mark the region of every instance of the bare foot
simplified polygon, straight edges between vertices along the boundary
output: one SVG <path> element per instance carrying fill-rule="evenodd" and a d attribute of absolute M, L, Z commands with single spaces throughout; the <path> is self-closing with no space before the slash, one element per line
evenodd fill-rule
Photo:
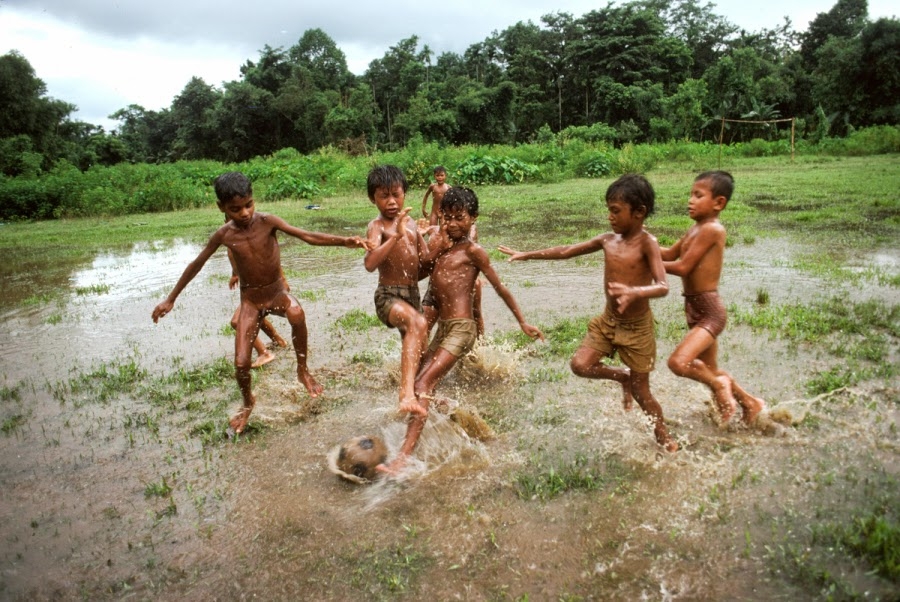
<path fill-rule="evenodd" d="M 271 362 L 275 360 L 275 355 L 271 351 L 267 350 L 263 353 L 258 355 L 256 360 L 251 364 L 251 368 L 258 368 Z"/>
<path fill-rule="evenodd" d="M 323 386 L 317 382 L 309 372 L 298 367 L 298 379 L 306 388 L 310 396 L 314 398 L 318 397 L 324 390 Z"/>
<path fill-rule="evenodd" d="M 667 452 L 676 452 L 679 448 L 678 444 L 674 438 L 670 435 L 664 427 L 655 429 L 655 436 L 658 444 Z"/>
<path fill-rule="evenodd" d="M 407 461 L 407 456 L 401 453 L 391 462 L 387 464 L 378 464 L 375 469 L 379 472 L 387 476 L 391 476 L 395 477 L 399 475 L 402 470 L 406 465 Z"/>
<path fill-rule="evenodd" d="M 427 416 L 428 412 L 426 408 L 421 404 L 417 397 L 413 397 L 412 399 L 404 399 L 400 401 L 399 407 L 400 413 L 408 413 L 421 416 Z"/>
<path fill-rule="evenodd" d="M 245 406 L 240 409 L 231 419 L 229 423 L 231 428 L 235 434 L 241 434 L 245 429 L 249 420 L 250 415 L 252 411 L 252 406 L 248 407 Z"/>
<path fill-rule="evenodd" d="M 721 375 L 714 378 L 720 385 L 713 389 L 714 398 L 720 415 L 722 424 L 725 425 L 731 420 L 737 409 L 737 404 L 732 393 L 731 380 L 728 376 Z"/>
<path fill-rule="evenodd" d="M 275 335 L 272 340 L 277 346 L 284 348 L 288 345 L 285 339 L 278 335 Z"/>
<path fill-rule="evenodd" d="M 628 383 L 623 383 L 623 400 L 622 402 L 624 411 L 631 411 L 633 403 L 633 398 L 630 392 L 630 388 Z"/>
<path fill-rule="evenodd" d="M 744 395 L 739 400 L 743 410 L 742 419 L 745 424 L 749 426 L 753 425 L 760 413 L 766 409 L 766 404 L 764 400 L 751 395 Z"/>

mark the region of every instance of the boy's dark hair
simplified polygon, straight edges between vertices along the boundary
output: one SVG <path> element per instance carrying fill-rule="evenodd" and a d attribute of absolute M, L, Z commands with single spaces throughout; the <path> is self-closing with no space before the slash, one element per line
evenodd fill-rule
<path fill-rule="evenodd" d="M 646 178 L 639 174 L 625 174 L 613 182 L 608 188 L 606 194 L 606 201 L 621 201 L 627 203 L 633 212 L 644 206 L 647 217 L 654 212 L 655 194 L 652 186 Z"/>
<path fill-rule="evenodd" d="M 445 213 L 455 211 L 464 208 L 471 217 L 478 217 L 478 198 L 474 191 L 470 188 L 458 186 L 450 187 L 445 194 L 441 202 L 441 212 Z"/>
<path fill-rule="evenodd" d="M 442 165 L 439 165 L 434 168 L 433 173 L 435 174 L 442 173 L 446 174 L 447 172 L 446 168 Z"/>
<path fill-rule="evenodd" d="M 221 174 L 214 181 L 214 188 L 219 204 L 227 203 L 235 198 L 252 197 L 252 185 L 249 179 L 241 172 L 234 171 Z"/>
<path fill-rule="evenodd" d="M 397 184 L 401 185 L 405 194 L 408 189 L 408 184 L 405 175 L 401 169 L 392 165 L 382 165 L 374 168 L 369 172 L 367 179 L 367 192 L 370 199 L 374 199 L 376 189 L 384 187 L 389 189 Z"/>
<path fill-rule="evenodd" d="M 728 202 L 734 191 L 734 180 L 731 174 L 725 171 L 717 170 L 702 172 L 695 178 L 695 182 L 707 179 L 710 183 L 710 188 L 714 197 L 723 196 Z"/>

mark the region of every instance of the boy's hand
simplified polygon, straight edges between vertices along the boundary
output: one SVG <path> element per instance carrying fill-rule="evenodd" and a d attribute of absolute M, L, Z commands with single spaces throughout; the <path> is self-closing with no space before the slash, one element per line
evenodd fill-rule
<path fill-rule="evenodd" d="M 512 256 L 507 260 L 510 262 L 517 260 L 521 258 L 522 253 L 521 253 L 503 245 L 496 247 L 500 252 Z"/>
<path fill-rule="evenodd" d="M 398 213 L 393 220 L 390 226 L 384 229 L 384 235 L 387 237 L 401 238 L 404 232 L 406 220 L 409 219 L 408 216 L 411 208 L 407 207 L 398 212 Z"/>
<path fill-rule="evenodd" d="M 521 326 L 522 331 L 532 339 L 538 339 L 544 341 L 545 339 L 544 334 L 537 328 L 531 325 L 526 323 L 522 323 Z"/>
<path fill-rule="evenodd" d="M 157 323 L 159 318 L 164 316 L 172 310 L 174 303 L 167 300 L 158 304 L 154 309 L 152 313 L 152 318 L 154 323 Z"/>
<path fill-rule="evenodd" d="M 229 289 L 232 290 L 236 287 L 239 281 L 239 277 L 236 275 L 232 275 L 229 280 Z"/>
<path fill-rule="evenodd" d="M 362 248 L 368 251 L 373 249 L 374 245 L 369 241 L 358 236 L 347 237 L 344 245 L 348 248 Z"/>
<path fill-rule="evenodd" d="M 624 313 L 631 302 L 641 297 L 635 292 L 633 287 L 621 283 L 613 282 L 608 283 L 608 290 L 609 294 L 616 302 L 616 307 L 619 313 Z"/>

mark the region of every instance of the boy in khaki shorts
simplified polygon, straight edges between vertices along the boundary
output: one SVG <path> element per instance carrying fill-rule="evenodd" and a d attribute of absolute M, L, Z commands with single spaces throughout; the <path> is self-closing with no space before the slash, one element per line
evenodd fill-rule
<path fill-rule="evenodd" d="M 571 369 L 575 374 L 586 378 L 614 380 L 623 386 L 623 408 L 629 410 L 633 399 L 652 420 L 657 443 L 668 452 L 678 450 L 677 442 L 668 433 L 661 408 L 649 389 L 649 375 L 655 364 L 656 347 L 653 318 L 648 299 L 666 295 L 669 289 L 657 239 L 643 228 L 644 219 L 654 210 L 655 194 L 649 182 L 642 175 L 626 174 L 611 184 L 605 193 L 611 231 L 580 243 L 527 252 L 519 252 L 504 246 L 498 247 L 500 251 L 510 255 L 510 261 L 536 259 L 565 259 L 603 250 L 605 259 L 604 286 L 607 301 L 604 313 L 592 319 L 586 336 L 570 362 Z M 602 360 L 617 352 L 626 368 L 605 365 Z"/>
<path fill-rule="evenodd" d="M 526 323 L 519 307 L 511 293 L 501 282 L 484 248 L 470 239 L 469 234 L 478 215 L 478 198 L 470 188 L 452 187 L 444 194 L 441 204 L 442 223 L 440 231 L 429 242 L 429 251 L 425 264 L 435 262 L 431 277 L 432 294 L 438 314 L 437 331 L 426 353 L 415 381 L 415 392 L 420 404 L 427 409 L 434 389 L 439 382 L 474 345 L 478 335 L 478 327 L 473 312 L 473 302 L 478 275 L 482 273 L 510 309 L 523 332 L 532 338 L 545 339 L 540 330 Z M 427 420 L 427 415 L 411 415 L 405 437 L 397 457 L 387 465 L 378 465 L 378 470 L 393 475 L 405 465 L 407 459 L 414 449 Z"/>

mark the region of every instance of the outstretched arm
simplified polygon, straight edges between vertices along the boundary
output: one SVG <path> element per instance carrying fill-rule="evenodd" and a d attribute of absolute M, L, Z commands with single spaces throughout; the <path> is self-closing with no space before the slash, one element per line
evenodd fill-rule
<path fill-rule="evenodd" d="M 274 228 L 287 234 L 300 239 L 309 244 L 319 246 L 341 246 L 349 248 L 369 248 L 367 241 L 358 236 L 347 237 L 318 232 L 307 231 L 289 224 L 280 217 L 269 215 L 268 217 L 272 222 Z"/>
<path fill-rule="evenodd" d="M 602 249 L 610 233 L 605 233 L 586 241 L 570 245 L 560 246 L 539 250 L 523 252 L 516 251 L 508 247 L 502 245 L 498 246 L 498 250 L 503 253 L 510 255 L 509 261 L 538 259 L 543 260 L 557 260 L 566 259 L 598 251 Z"/>
<path fill-rule="evenodd" d="M 484 275 L 491 284 L 513 314 L 524 333 L 533 339 L 545 340 L 543 333 L 537 328 L 527 323 L 515 299 L 510 291 L 502 283 L 498 275 L 490 263 L 488 256 L 482 247 L 473 244 L 469 252 L 472 262 Z"/>
<path fill-rule="evenodd" d="M 669 247 L 664 247 L 660 246 L 660 250 L 661 256 L 663 261 L 673 261 L 679 258 L 681 253 L 681 250 L 684 238 L 677 241 L 673 246 Z"/>
<path fill-rule="evenodd" d="M 155 324 L 161 316 L 162 317 L 169 313 L 174 306 L 175 301 L 180 293 L 201 270 L 211 255 L 217 250 L 221 243 L 222 237 L 222 230 L 220 229 L 211 237 L 206 246 L 198 255 L 197 258 L 188 264 L 175 286 L 166 299 L 155 307 L 152 313 L 152 318 Z"/>

